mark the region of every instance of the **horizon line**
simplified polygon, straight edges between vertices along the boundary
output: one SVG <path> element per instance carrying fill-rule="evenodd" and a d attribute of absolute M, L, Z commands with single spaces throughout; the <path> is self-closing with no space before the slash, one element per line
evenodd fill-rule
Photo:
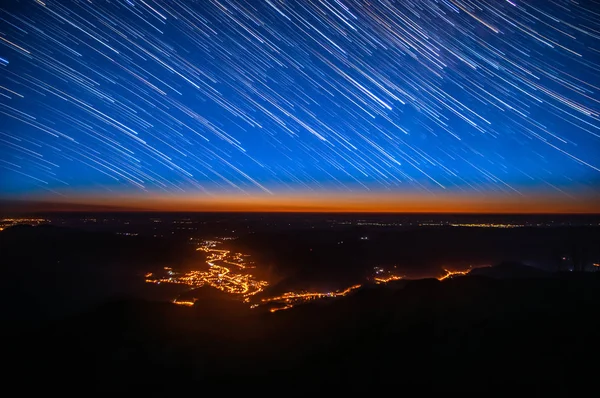
<path fill-rule="evenodd" d="M 7 213 L 46 214 L 91 213 L 99 214 L 120 213 L 137 213 L 141 214 L 148 213 L 181 214 L 269 214 L 273 215 L 280 214 L 312 214 L 319 215 L 323 214 L 342 215 L 449 215 L 460 215 L 519 216 L 523 215 L 556 216 L 580 215 L 585 216 L 600 216 L 600 212 L 578 211 L 558 211 L 556 212 L 548 211 L 481 211 L 476 210 L 470 211 L 456 211 L 450 210 L 446 211 L 434 210 L 430 211 L 410 210 L 387 211 L 367 210 L 354 211 L 350 210 L 258 210 L 249 209 L 247 210 L 235 209 L 228 210 L 224 209 L 189 210 L 165 209 L 123 208 L 105 208 L 101 206 L 90 206 L 86 209 L 84 204 L 81 208 L 71 209 L 67 208 L 61 209 L 23 209 L 5 212 Z"/>
<path fill-rule="evenodd" d="M 242 196 L 226 195 L 216 198 L 185 196 L 177 197 L 155 196 L 131 196 L 113 197 L 101 195 L 72 195 L 56 200 L 30 195 L 26 197 L 0 198 L 1 213 L 29 213 L 108 212 L 131 212 L 146 213 L 150 212 L 173 213 L 238 213 L 361 214 L 590 214 L 600 214 L 600 196 L 596 192 L 592 194 L 566 198 L 561 196 L 536 193 L 532 195 L 517 197 L 506 195 L 487 195 L 480 197 L 463 193 L 440 196 L 429 196 L 410 193 L 402 195 L 382 194 L 367 195 L 363 194 L 340 196 L 326 193 L 317 195 L 283 195 L 274 197 L 264 196 Z"/>

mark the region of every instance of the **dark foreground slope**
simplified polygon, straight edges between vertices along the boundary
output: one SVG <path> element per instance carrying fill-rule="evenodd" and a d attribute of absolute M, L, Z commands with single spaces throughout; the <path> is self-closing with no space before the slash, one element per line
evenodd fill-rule
<path fill-rule="evenodd" d="M 446 281 L 424 280 L 367 288 L 342 299 L 305 305 L 271 314 L 251 311 L 236 303 L 216 302 L 198 303 L 192 308 L 183 308 L 172 304 L 137 301 L 116 302 L 80 316 L 56 323 L 40 330 L 6 339 L 5 361 L 11 365 L 7 380 L 18 384 L 21 391 L 29 389 L 91 391 L 215 394 L 230 396 L 235 392 L 253 395 L 299 395 L 382 390 L 387 393 L 470 391 L 493 393 L 549 390 L 554 393 L 565 394 L 594 384 L 599 347 L 600 273 L 549 278 L 503 279 L 469 276 Z"/>
<path fill-rule="evenodd" d="M 197 258 L 193 247 L 187 244 L 166 239 L 155 239 L 144 237 L 127 237 L 105 232 L 90 232 L 78 229 L 48 225 L 31 226 L 27 225 L 17 225 L 0 232 L 0 309 L 4 322 L 4 329 L 27 328 L 52 319 L 58 319 L 84 311 L 112 299 L 124 297 L 156 297 L 160 292 L 155 289 L 151 293 L 144 283 L 143 275 L 147 272 L 161 269 L 166 265 L 183 267 L 186 258 Z"/>

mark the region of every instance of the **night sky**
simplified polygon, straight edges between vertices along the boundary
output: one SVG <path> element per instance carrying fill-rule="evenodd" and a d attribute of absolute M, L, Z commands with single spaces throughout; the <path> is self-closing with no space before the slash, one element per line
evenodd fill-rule
<path fill-rule="evenodd" d="M 336 198 L 411 198 L 418 200 L 453 198 L 506 198 L 515 202 L 548 197 L 576 204 L 600 195 L 600 1 L 403 0 L 243 1 L 214 0 L 6 1 L 0 7 L 0 194 L 4 199 L 25 198 L 75 202 L 187 199 L 199 202 L 227 198 L 266 198 L 270 204 L 323 195 L 334 203 Z"/>

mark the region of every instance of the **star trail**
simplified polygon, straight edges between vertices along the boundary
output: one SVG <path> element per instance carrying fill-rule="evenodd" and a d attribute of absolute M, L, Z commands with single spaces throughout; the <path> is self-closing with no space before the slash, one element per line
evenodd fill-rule
<path fill-rule="evenodd" d="M 81 193 L 111 198 L 119 195 L 214 198 L 224 195 L 258 195 L 275 198 L 323 192 L 329 195 L 409 194 L 424 197 L 449 194 L 526 197 L 533 192 L 547 192 L 577 201 L 580 190 L 597 196 L 600 188 L 600 3 L 596 1 L 406 0 L 239 1 L 227 0 L 9 1 L 0 7 L 0 175 L 3 197 L 71 198 Z"/>

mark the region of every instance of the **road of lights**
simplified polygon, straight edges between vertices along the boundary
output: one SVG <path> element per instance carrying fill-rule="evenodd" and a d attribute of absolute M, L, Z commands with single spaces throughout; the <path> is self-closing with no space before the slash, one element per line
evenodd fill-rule
<path fill-rule="evenodd" d="M 374 277 L 373 280 L 374 280 L 376 284 L 382 284 L 397 280 L 403 279 L 403 277 L 402 276 L 392 275 L 391 276 L 385 277 Z"/>
<path fill-rule="evenodd" d="M 445 269 L 443 270 L 447 273 L 446 274 L 442 276 L 437 278 L 440 282 L 441 281 L 457 276 L 462 276 L 466 275 L 470 273 L 472 269 L 471 269 L 464 271 L 452 271 Z"/>
<path fill-rule="evenodd" d="M 174 301 L 173 299 L 173 303 L 179 305 L 188 306 L 192 306 L 194 305 L 196 300 L 179 300 L 175 299 Z"/>
<path fill-rule="evenodd" d="M 361 284 L 357 284 L 344 289 L 346 290 L 325 293 L 311 292 L 288 292 L 281 295 L 262 299 L 262 303 L 282 303 L 285 305 L 278 307 L 274 307 L 270 309 L 270 312 L 274 312 L 291 308 L 296 304 L 303 303 L 317 299 L 340 297 L 344 296 L 361 287 Z"/>

